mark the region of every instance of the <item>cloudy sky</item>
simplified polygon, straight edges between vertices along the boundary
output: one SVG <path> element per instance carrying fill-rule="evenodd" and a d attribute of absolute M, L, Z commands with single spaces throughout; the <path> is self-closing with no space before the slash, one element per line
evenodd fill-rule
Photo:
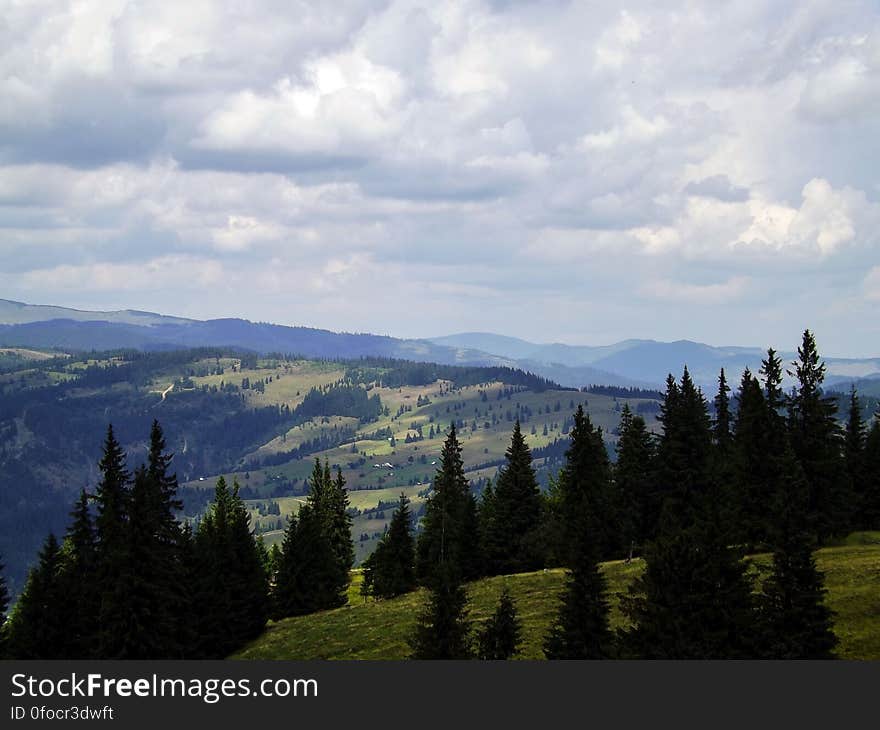
<path fill-rule="evenodd" d="M 137 308 L 200 318 L 223 316 L 407 336 L 486 330 L 543 341 L 600 344 L 634 336 L 790 348 L 804 327 L 813 328 L 828 355 L 880 355 L 880 15 L 876 0 L 792 2 L 430 2 L 167 2 L 0 0 L 0 297 L 83 308 Z"/>

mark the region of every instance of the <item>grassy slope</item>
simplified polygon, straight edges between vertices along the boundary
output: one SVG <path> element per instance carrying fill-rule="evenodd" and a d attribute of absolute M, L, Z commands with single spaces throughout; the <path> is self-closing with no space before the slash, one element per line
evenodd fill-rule
<path fill-rule="evenodd" d="M 404 659 L 408 652 L 407 640 L 424 597 L 421 591 L 392 600 L 364 602 L 357 594 L 357 572 L 350 595 L 350 605 L 340 609 L 271 623 L 265 633 L 234 657 L 244 659 Z M 839 656 L 849 659 L 880 659 L 880 533 L 853 535 L 844 545 L 822 549 L 817 554 L 819 568 L 825 572 L 829 606 L 837 613 L 836 632 L 840 640 Z M 556 609 L 563 574 L 561 570 L 491 578 L 476 582 L 469 586 L 471 616 L 476 623 L 485 620 L 494 610 L 502 585 L 507 584 L 514 595 L 523 624 L 524 634 L 521 658 L 532 659 L 542 658 L 541 643 Z M 618 610 L 618 597 L 642 568 L 639 560 L 629 565 L 612 561 L 604 566 L 612 599 L 612 625 L 623 627 L 623 618 Z M 767 570 L 768 556 L 757 556 L 754 561 L 757 570 Z"/>

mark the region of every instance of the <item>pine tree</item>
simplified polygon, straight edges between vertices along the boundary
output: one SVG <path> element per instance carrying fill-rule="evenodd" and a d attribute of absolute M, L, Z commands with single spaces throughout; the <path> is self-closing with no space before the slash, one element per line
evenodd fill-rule
<path fill-rule="evenodd" d="M 225 478 L 221 476 L 216 482 L 214 500 L 198 524 L 193 541 L 193 568 L 190 573 L 193 580 L 193 618 L 196 624 L 195 641 L 191 654 L 193 658 L 222 658 L 235 648 L 235 639 L 227 629 L 227 620 L 232 611 L 229 578 L 229 567 L 235 558 L 232 552 L 229 536 L 231 497 Z"/>
<path fill-rule="evenodd" d="M 95 530 L 86 492 L 82 490 L 71 514 L 71 523 L 64 540 L 62 549 L 63 559 L 60 578 L 63 593 L 67 598 L 69 609 L 68 624 L 63 655 L 64 659 L 85 659 L 95 657 L 97 649 L 97 623 L 95 619 L 98 613 L 99 597 L 95 592 L 93 581 L 97 564 L 97 547 Z"/>
<path fill-rule="evenodd" d="M 537 549 L 536 532 L 540 524 L 542 503 L 540 491 L 532 464 L 532 455 L 521 432 L 519 419 L 514 426 L 510 444 L 506 453 L 506 463 L 499 473 L 494 487 L 492 519 L 481 525 L 481 533 L 486 541 L 486 570 L 489 575 L 525 572 L 537 569 L 542 565 L 543 557 Z"/>
<path fill-rule="evenodd" d="M 765 397 L 770 412 L 778 419 L 782 418 L 781 410 L 786 402 L 782 386 L 783 375 L 782 370 L 782 361 L 773 348 L 768 348 L 767 357 L 763 360 L 759 372 L 763 380 Z"/>
<path fill-rule="evenodd" d="M 214 501 L 199 525 L 194 539 L 194 553 L 197 576 L 193 602 L 196 609 L 198 643 L 193 654 L 203 658 L 223 658 L 262 631 L 268 617 L 269 603 L 267 578 L 261 562 L 256 541 L 250 527 L 250 516 L 240 496 L 237 481 L 230 492 L 224 477 L 220 477 L 217 482 Z"/>
<path fill-rule="evenodd" d="M 284 538 L 275 589 L 275 606 L 280 616 L 299 615 L 341 606 L 346 603 L 350 569 L 354 561 L 354 551 L 351 539 L 351 519 L 348 513 L 348 499 L 344 478 L 339 470 L 334 481 L 327 463 L 323 465 L 316 459 L 310 482 L 310 492 L 306 504 L 300 509 L 298 517 L 289 522 Z"/>
<path fill-rule="evenodd" d="M 605 525 L 608 519 L 610 466 L 600 430 L 594 428 L 588 415 L 584 413 L 583 406 L 577 406 L 565 464 L 559 478 L 560 504 L 562 510 L 565 548 L 564 553 L 567 569 L 565 587 L 559 612 L 544 643 L 544 652 L 548 659 L 598 659 L 608 657 L 612 651 L 609 624 L 609 606 L 606 595 L 606 581 L 599 567 L 603 545 L 607 543 Z"/>
<path fill-rule="evenodd" d="M 334 555 L 335 571 L 336 599 L 332 602 L 339 607 L 347 602 L 347 590 L 350 580 L 350 571 L 354 563 L 355 558 L 354 547 L 351 536 L 352 519 L 348 512 L 349 506 L 348 493 L 345 487 L 345 480 L 342 474 L 341 469 L 337 468 L 336 478 L 329 482 L 325 512 L 326 527 Z"/>
<path fill-rule="evenodd" d="M 747 368 L 743 373 L 737 396 L 738 406 L 734 428 L 733 451 L 733 470 L 734 490 L 738 498 L 740 534 L 738 538 L 754 548 L 767 542 L 769 509 L 776 487 L 776 456 L 778 448 L 772 436 L 771 410 L 759 383 Z"/>
<path fill-rule="evenodd" d="M 380 598 L 390 598 L 414 590 L 416 586 L 415 567 L 415 544 L 411 528 L 411 516 L 408 497 L 401 494 L 388 528 L 383 535 L 374 551 L 364 564 L 364 582 L 367 587 L 367 594 Z"/>
<path fill-rule="evenodd" d="M 502 591 L 495 613 L 488 620 L 478 636 L 478 658 L 482 660 L 507 660 L 518 653 L 521 639 L 522 629 L 517 613 L 516 606 L 510 594 L 509 589 L 505 586 Z"/>
<path fill-rule="evenodd" d="M 857 486 L 860 521 L 862 529 L 876 530 L 880 528 L 880 412 L 874 419 L 865 441 L 862 468 L 863 477 L 861 483 Z"/>
<path fill-rule="evenodd" d="M 809 512 L 812 529 L 820 544 L 835 535 L 843 534 L 849 528 L 851 517 L 851 502 L 843 459 L 840 431 L 836 418 L 837 409 L 834 399 L 824 396 L 822 389 L 825 373 L 825 364 L 821 362 L 812 332 L 806 330 L 791 374 L 797 376 L 798 384 L 788 403 L 789 408 L 788 419 L 792 446 L 804 472 L 810 495 Z"/>
<path fill-rule="evenodd" d="M 66 597 L 62 594 L 60 581 L 61 557 L 60 546 L 54 535 L 50 532 L 39 554 L 38 563 L 30 572 L 23 591 L 10 616 L 8 628 L 9 652 L 14 659 L 56 659 L 62 654 L 67 630 Z"/>
<path fill-rule="evenodd" d="M 230 546 L 235 559 L 229 567 L 231 610 L 229 618 L 229 628 L 239 645 L 258 636 L 264 629 L 268 617 L 269 607 L 268 580 L 263 567 L 255 537 L 250 525 L 250 515 L 239 494 L 240 486 L 234 479 L 231 497 L 230 527 Z"/>
<path fill-rule="evenodd" d="M 427 501 L 422 524 L 422 530 L 417 543 L 417 575 L 422 585 L 430 584 L 432 574 L 441 563 L 448 561 L 455 565 L 462 580 L 472 580 L 482 573 L 482 558 L 479 547 L 479 530 L 476 501 L 465 478 L 460 446 L 457 437 L 455 425 L 452 424 L 440 455 L 440 463 L 433 482 L 433 492 Z"/>
<path fill-rule="evenodd" d="M 813 554 L 815 539 L 810 530 L 808 506 L 809 495 L 803 473 L 791 449 L 787 448 L 783 456 L 785 477 L 773 503 L 772 514 L 773 567 L 771 575 L 764 583 L 760 606 L 763 632 L 761 644 L 765 657 L 776 659 L 832 659 L 837 640 L 833 632 L 833 614 L 824 603 L 825 591 L 822 574 L 817 569 Z"/>
<path fill-rule="evenodd" d="M 467 593 L 462 583 L 457 566 L 447 557 L 431 570 L 428 598 L 417 619 L 415 633 L 410 639 L 412 659 L 470 659 L 473 653 L 470 641 L 470 622 L 467 606 Z"/>
<path fill-rule="evenodd" d="M 864 466 L 866 439 L 866 427 L 861 415 L 861 405 L 854 384 L 851 389 L 848 416 L 844 434 L 844 456 L 849 484 L 849 493 L 853 495 L 856 505 L 861 508 L 859 496 L 865 477 Z M 855 525 L 860 527 L 863 522 L 862 509 L 854 510 Z"/>
<path fill-rule="evenodd" d="M 652 534 L 653 525 L 659 510 L 653 488 L 653 471 L 654 449 L 651 436 L 642 417 L 633 413 L 626 403 L 622 410 L 619 430 L 619 437 L 616 448 L 617 460 L 613 470 L 615 498 L 618 505 L 615 511 L 620 517 L 620 544 L 627 554 L 636 548 L 640 548 Z"/>
<path fill-rule="evenodd" d="M 711 453 L 711 427 L 706 400 L 701 391 L 696 388 L 686 366 L 680 384 L 676 385 L 673 379 L 668 380 L 666 396 L 658 419 L 663 427 L 658 450 L 658 480 L 663 500 L 661 511 L 668 510 L 682 515 L 684 519 L 692 518 L 685 512 L 694 509 L 699 494 L 704 493 L 710 481 Z"/>
<path fill-rule="evenodd" d="M 102 458 L 99 464 L 102 477 L 97 487 L 95 498 L 98 507 L 96 521 L 97 547 L 97 569 L 94 589 L 100 600 L 98 612 L 98 642 L 97 655 L 103 659 L 126 658 L 132 628 L 130 624 L 133 575 L 135 568 L 130 557 L 129 520 L 130 495 L 128 486 L 130 475 L 125 466 L 126 456 L 109 425 Z"/>
<path fill-rule="evenodd" d="M 731 389 L 727 383 L 724 369 L 721 368 L 718 380 L 718 392 L 714 400 L 715 417 L 713 425 L 713 438 L 717 451 L 724 455 L 729 452 L 731 439 L 731 419 L 729 393 Z"/>
<path fill-rule="evenodd" d="M 635 626 L 624 634 L 629 654 L 645 658 L 685 659 L 690 658 L 746 658 L 754 651 L 749 638 L 754 615 L 751 587 L 740 552 L 732 547 L 722 494 L 710 468 L 711 430 L 706 403 L 685 369 L 680 387 L 668 387 L 663 410 L 663 431 L 658 459 L 666 497 L 656 537 L 645 549 L 645 572 L 633 583 L 621 606 Z"/>

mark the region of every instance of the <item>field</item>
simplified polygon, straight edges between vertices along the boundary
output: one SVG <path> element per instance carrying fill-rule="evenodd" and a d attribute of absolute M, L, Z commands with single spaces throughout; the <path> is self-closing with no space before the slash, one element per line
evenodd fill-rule
<path fill-rule="evenodd" d="M 362 511 L 373 510 L 380 502 L 394 502 L 403 490 L 417 509 L 435 473 L 445 434 L 452 422 L 459 424 L 459 436 L 467 477 L 473 480 L 493 478 L 509 444 L 513 422 L 519 417 L 528 443 L 534 450 L 566 438 L 574 408 L 583 403 L 595 423 L 602 428 L 611 445 L 624 401 L 636 409 L 642 401 L 566 390 L 528 391 L 490 382 L 456 388 L 442 379 L 426 385 L 391 388 L 371 385 L 369 395 L 378 395 L 384 408 L 378 419 L 362 422 L 345 414 L 328 414 L 292 427 L 242 457 L 238 469 L 223 474 L 230 484 L 234 479 L 267 498 L 251 502 L 253 522 L 268 546 L 282 540 L 283 530 L 277 528 L 279 515 L 259 515 L 258 503 L 279 502 L 282 525 L 288 514 L 297 511 L 316 457 L 341 470 L 350 491 L 350 506 Z M 263 393 L 252 388 L 241 391 L 249 406 L 278 404 L 296 408 L 311 388 L 332 384 L 345 375 L 337 364 L 306 361 L 285 362 L 262 359 L 244 369 L 235 357 L 196 362 L 193 369 L 203 371 L 222 368 L 222 373 L 192 376 L 190 381 L 197 387 L 260 382 L 264 385 Z M 372 512 L 355 517 L 352 531 L 358 564 L 372 551 L 392 512 L 386 509 L 383 514 Z M 344 434 L 337 445 L 284 461 L 285 452 L 332 434 Z M 153 382 L 151 389 L 157 396 L 168 388 L 177 374 L 171 372 Z M 186 482 L 188 487 L 212 488 L 218 474 Z M 276 497 L 279 487 L 287 485 L 294 497 Z M 650 429 L 657 425 L 653 412 L 644 414 Z M 545 482 L 547 475 L 541 458 L 535 464 Z M 178 396 L 180 389 L 165 392 L 168 399 Z"/>
<path fill-rule="evenodd" d="M 239 659 L 403 659 L 408 653 L 407 638 L 413 630 L 415 619 L 425 597 L 421 591 L 386 601 L 365 601 L 358 593 L 359 574 L 355 573 L 348 606 L 339 609 L 271 623 L 264 634 L 234 656 Z M 844 659 L 880 660 L 880 533 L 856 533 L 841 545 L 818 550 L 817 561 L 826 578 L 828 604 L 836 613 L 836 632 L 840 641 L 838 655 Z M 502 586 L 508 585 L 514 598 L 524 627 L 520 659 L 542 659 L 541 643 L 556 609 L 563 578 L 561 569 L 485 579 L 469 585 L 470 615 L 477 625 L 493 613 Z M 639 560 L 628 564 L 619 561 L 603 564 L 611 598 L 613 628 L 624 627 L 624 619 L 618 609 L 619 597 L 643 567 Z M 752 558 L 756 571 L 766 571 L 770 558 L 763 555 Z"/>

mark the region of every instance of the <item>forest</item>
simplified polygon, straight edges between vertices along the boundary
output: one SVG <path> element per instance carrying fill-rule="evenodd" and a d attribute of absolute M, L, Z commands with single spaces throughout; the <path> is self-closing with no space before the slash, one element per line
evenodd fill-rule
<path fill-rule="evenodd" d="M 423 515 L 417 520 L 402 494 L 387 528 L 363 568 L 361 590 L 364 600 L 381 601 L 421 589 L 425 597 L 410 642 L 412 659 L 507 659 L 517 655 L 521 623 L 513 596 L 503 590 L 494 615 L 475 627 L 468 617 L 468 585 L 479 578 L 561 567 L 567 577 L 542 647 L 547 659 L 655 658 L 678 659 L 734 658 L 817 659 L 834 658 L 838 639 L 814 551 L 855 530 L 880 530 L 880 414 L 866 421 L 858 394 L 852 390 L 846 413 L 838 413 L 838 399 L 823 392 L 824 368 L 812 334 L 807 330 L 790 371 L 797 384 L 785 393 L 783 362 L 771 348 L 756 375 L 746 370 L 734 389 L 722 369 L 711 404 L 684 369 L 679 379 L 670 375 L 662 394 L 657 435 L 626 405 L 621 409 L 614 459 L 610 458 L 603 435 L 581 403 L 572 415 L 560 469 L 545 492 L 539 486 L 527 437 L 515 420 L 503 466 L 478 492 L 466 477 L 456 422 L 449 425 Z M 348 489 L 342 471 L 315 460 L 305 504 L 287 521 L 282 542 L 269 548 L 254 533 L 237 484 L 218 478 L 212 503 L 199 521 L 178 522 L 179 488 L 159 422 L 152 421 L 145 462 L 131 472 L 112 425 L 106 429 L 97 488 L 75 500 L 64 536 L 48 534 L 20 598 L 11 609 L 5 583 L 0 583 L 3 654 L 13 658 L 224 658 L 259 636 L 270 621 L 337 608 L 347 603 L 354 561 Z M 644 569 L 622 600 L 626 627 L 610 628 L 608 588 L 600 564 L 614 559 L 643 562 Z M 770 574 L 757 582 L 746 556 L 760 552 L 771 554 Z"/>

